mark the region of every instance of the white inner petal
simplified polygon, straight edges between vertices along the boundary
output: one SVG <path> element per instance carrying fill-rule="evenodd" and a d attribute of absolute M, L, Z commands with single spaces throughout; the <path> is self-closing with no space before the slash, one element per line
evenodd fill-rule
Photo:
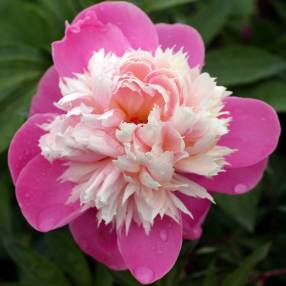
<path fill-rule="evenodd" d="M 182 176 L 180 172 L 212 177 L 222 172 L 227 163 L 225 159 L 233 150 L 218 145 L 219 139 L 228 132 L 228 125 L 231 118 L 223 110 L 223 99 L 230 94 L 224 87 L 217 86 L 215 80 L 208 74 L 189 67 L 186 54 L 181 51 L 174 53 L 172 49 L 163 50 L 159 47 L 154 55 L 142 50 L 129 50 L 121 57 L 103 51 L 95 52 L 90 60 L 86 71 L 71 78 L 62 78 L 60 83 L 62 98 L 54 104 L 63 111 L 64 115 L 58 115 L 51 123 L 41 126 L 46 132 L 38 142 L 43 156 L 50 161 L 60 159 L 66 161 L 67 169 L 59 180 L 70 181 L 76 184 L 67 203 L 79 200 L 84 209 L 96 207 L 98 220 L 107 223 L 113 222 L 119 230 L 123 228 L 127 232 L 132 220 L 143 226 L 148 234 L 156 216 L 169 216 L 179 222 L 181 212 L 192 217 L 192 209 L 188 209 L 175 193 L 180 192 L 188 196 L 214 201 L 205 188 Z"/>

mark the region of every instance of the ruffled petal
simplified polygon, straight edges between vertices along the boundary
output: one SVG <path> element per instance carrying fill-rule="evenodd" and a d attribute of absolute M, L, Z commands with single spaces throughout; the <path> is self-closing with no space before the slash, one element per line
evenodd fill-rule
<path fill-rule="evenodd" d="M 122 270 L 127 269 L 121 255 L 119 252 L 117 245 L 117 237 L 116 233 L 111 224 L 106 225 L 102 222 L 98 227 L 98 223 L 95 209 L 90 209 L 70 224 L 70 229 L 74 239 L 79 246 L 86 254 L 91 256 L 96 260 L 106 265 L 110 268 L 114 270 Z"/>
<path fill-rule="evenodd" d="M 162 219 L 157 217 L 148 236 L 145 232 L 143 228 L 134 223 L 131 224 L 128 234 L 123 233 L 118 236 L 118 243 L 119 249 L 128 268 L 139 282 L 143 284 L 150 284 L 164 276 L 173 266 L 175 263 L 180 251 L 182 243 L 182 225 L 176 222 L 172 219 L 166 216 Z"/>
<path fill-rule="evenodd" d="M 94 5 L 86 9 L 77 16 L 73 22 L 75 24 L 84 19 L 87 15 L 92 15 L 94 12 L 98 20 L 104 24 L 110 23 L 118 27 L 120 30 L 128 40 L 130 44 L 133 49 L 140 49 L 144 50 L 153 51 L 158 47 L 158 38 L 155 26 L 146 14 L 140 9 L 132 3 L 124 2 L 110 2 L 106 1 L 99 4 Z"/>
<path fill-rule="evenodd" d="M 251 190 L 258 184 L 262 177 L 265 169 L 267 165 L 267 159 L 254 165 L 242 168 L 228 169 L 224 172 L 216 176 L 209 179 L 201 176 L 192 177 L 198 184 L 202 185 L 209 190 L 214 192 L 225 193 L 233 195 L 243 194 Z"/>
<path fill-rule="evenodd" d="M 79 215 L 81 214 L 79 202 L 71 204 L 66 204 L 74 185 L 70 183 L 62 183 L 58 180 L 65 170 L 62 162 L 57 161 L 52 164 L 40 155 L 38 155 L 28 163 L 19 175 L 16 185 L 16 196 L 22 212 L 24 216 L 33 227 L 39 231 L 46 232 L 63 226 L 69 223 Z"/>
<path fill-rule="evenodd" d="M 224 110 L 230 112 L 230 116 L 232 117 L 229 128 L 230 129 L 229 133 L 222 137 L 222 138 L 218 144 L 222 146 L 226 146 L 232 149 L 238 150 L 229 156 L 225 158 L 230 164 L 231 168 L 239 168 L 253 165 L 268 157 L 275 149 L 278 143 L 281 130 L 279 120 L 277 114 L 273 108 L 269 105 L 260 100 L 234 97 L 228 97 L 225 101 L 225 106 Z"/>
<path fill-rule="evenodd" d="M 54 66 L 51 66 L 45 73 L 39 83 L 36 95 L 33 97 L 30 109 L 29 116 L 39 113 L 62 113 L 62 111 L 56 107 L 55 107 L 54 103 L 61 99 L 61 94 L 59 84 L 59 76 Z"/>
<path fill-rule="evenodd" d="M 65 36 L 61 41 L 54 42 L 52 45 L 52 54 L 55 66 L 61 78 L 62 77 L 71 77 L 76 73 L 80 73 L 84 72 L 89 60 L 94 52 L 103 49 L 107 52 L 112 52 L 119 56 L 121 56 L 130 46 L 129 42 L 117 26 L 110 24 L 103 25 L 96 17 L 96 15 L 92 16 L 88 15 L 83 20 L 71 25 L 67 26 Z"/>
<path fill-rule="evenodd" d="M 47 122 L 53 118 L 54 114 L 37 114 L 29 118 L 16 133 L 11 141 L 8 153 L 8 163 L 12 179 L 14 183 L 15 183 L 20 173 L 27 163 L 37 155 L 41 152 L 38 143 L 40 137 L 46 132 L 41 128 L 39 126 Z"/>
<path fill-rule="evenodd" d="M 184 239 L 195 240 L 199 239 L 201 237 L 202 233 L 202 229 L 201 227 L 204 221 L 211 206 L 211 202 L 209 200 L 205 199 L 195 198 L 184 195 L 179 193 L 180 194 L 176 194 L 188 209 L 192 215 L 194 217 L 192 218 L 187 215 L 182 213 L 183 233 Z"/>
<path fill-rule="evenodd" d="M 156 26 L 159 39 L 159 43 L 163 49 L 170 48 L 174 48 L 174 51 L 177 51 L 183 48 L 183 51 L 187 53 L 189 58 L 189 65 L 192 67 L 197 67 L 201 68 L 204 64 L 205 53 L 205 49 L 203 40 L 201 36 L 197 30 L 190 26 L 182 24 L 157 24 Z"/>

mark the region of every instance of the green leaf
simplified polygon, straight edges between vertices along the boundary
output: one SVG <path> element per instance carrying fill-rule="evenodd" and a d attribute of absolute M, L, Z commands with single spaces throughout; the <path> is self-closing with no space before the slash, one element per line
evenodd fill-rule
<path fill-rule="evenodd" d="M 237 0 L 234 5 L 234 9 L 232 12 L 232 14 L 237 15 L 239 15 L 244 18 L 244 17 L 248 17 L 254 13 L 255 12 L 256 4 L 256 0 L 249 0 L 245 1 Z"/>
<path fill-rule="evenodd" d="M 111 273 L 115 280 L 116 281 L 120 284 L 118 285 L 131 286 L 140 286 L 141 284 L 134 279 L 136 278 L 133 278 L 129 271 L 119 271 L 121 272 L 115 271 L 111 271 Z"/>
<path fill-rule="evenodd" d="M 224 194 L 218 194 L 215 196 L 215 200 L 220 208 L 230 217 L 238 223 L 248 231 L 253 232 L 255 226 L 257 213 L 257 208 L 260 196 L 260 192 L 259 188 L 257 188 L 246 194 L 239 196 L 227 196 Z"/>
<path fill-rule="evenodd" d="M 247 282 L 248 278 L 254 269 L 256 265 L 264 259 L 265 259 L 269 252 L 270 248 L 270 244 L 267 244 L 263 246 L 258 248 L 247 258 L 239 264 L 240 266 L 233 272 L 227 275 L 222 284 L 222 286 L 243 286 L 247 284 Z"/>
<path fill-rule="evenodd" d="M 85 258 L 83 254 L 71 238 L 69 233 L 64 230 L 58 230 L 49 233 L 45 235 L 44 239 L 44 243 L 45 247 L 44 252 L 45 256 L 50 258 L 58 267 L 60 269 L 69 276 L 75 285 L 88 286 L 92 285 L 92 276 L 90 272 L 89 267 Z"/>
<path fill-rule="evenodd" d="M 0 192 L 1 196 L 0 203 L 0 230 L 1 234 L 5 235 L 5 233 L 10 232 L 12 228 L 12 220 L 11 199 L 11 193 L 8 187 L 8 180 L 5 176 L 4 178 L 2 173 L 2 175 L 0 178 Z"/>
<path fill-rule="evenodd" d="M 274 80 L 265 81 L 254 86 L 240 91 L 238 91 L 237 95 L 247 97 L 259 99 L 264 101 L 271 105 L 275 108 L 277 112 L 286 112 L 286 83 L 282 81 L 276 79 L 272 79 Z"/>
<path fill-rule="evenodd" d="M 39 50 L 29 47 L 17 45 L 5 44 L 7 45 L 0 45 L 0 65 L 7 63 L 20 62 L 22 63 L 29 64 L 29 66 L 34 65 L 38 67 L 45 68 L 49 65 L 49 62 L 47 62 L 47 59 Z"/>
<path fill-rule="evenodd" d="M 216 268 L 214 260 L 209 266 L 207 270 L 207 274 L 204 279 L 202 285 L 203 286 L 216 286 L 218 281 L 216 274 Z"/>
<path fill-rule="evenodd" d="M 95 4 L 101 2 L 101 0 L 75 0 L 82 6 L 80 7 L 85 8 L 87 7 Z"/>
<path fill-rule="evenodd" d="M 230 21 L 228 21 L 228 26 L 229 26 L 235 29 L 236 33 L 239 35 L 241 31 L 242 28 L 249 23 L 252 15 L 254 15 L 256 7 L 256 0 L 248 0 L 246 1 L 236 0 L 230 15 Z"/>
<path fill-rule="evenodd" d="M 23 93 L 23 85 L 36 84 L 40 77 L 50 64 L 49 58 L 42 53 L 38 50 L 33 48 L 18 45 L 1 45 L 0 48 L 0 103 L 9 96 L 8 100 L 12 101 L 10 95 L 18 90 L 21 96 Z M 19 94 L 15 96 L 19 97 Z"/>
<path fill-rule="evenodd" d="M 9 96 L 9 102 L 5 102 L 0 105 L 0 122 L 2 122 L 0 126 L 0 132 L 1 136 L 0 145 L 0 153 L 6 150 L 12 138 L 16 131 L 21 125 L 26 118 L 28 113 L 28 109 L 30 104 L 31 98 L 35 91 L 35 85 L 34 84 L 26 86 L 21 86 L 11 94 Z"/>
<path fill-rule="evenodd" d="M 286 4 L 284 0 L 275 0 L 277 1 L 272 1 L 273 5 L 274 5 L 275 9 L 281 18 L 286 22 Z"/>
<path fill-rule="evenodd" d="M 181 5 L 186 4 L 197 1 L 195 0 L 155 0 L 157 1 L 149 0 L 144 0 L 146 1 L 142 1 L 142 5 L 147 12 L 151 12 L 163 10 L 169 8 L 173 8 L 173 7 Z"/>
<path fill-rule="evenodd" d="M 75 0 L 60 0 L 62 1 L 54 0 L 39 0 L 41 4 L 43 11 L 47 11 L 53 15 L 56 22 L 62 26 L 58 27 L 58 31 L 64 32 L 64 23 L 66 20 L 70 21 L 74 20 L 73 19 L 79 11 L 78 10 L 79 6 L 76 2 Z M 92 1 L 83 0 L 82 1 L 78 0 L 81 2 L 90 2 Z M 91 5 L 96 3 L 98 1 L 93 1 L 94 2 L 89 4 Z"/>
<path fill-rule="evenodd" d="M 69 286 L 69 284 L 65 278 L 62 272 L 53 264 L 43 256 L 42 256 L 31 248 L 22 244 L 11 237 L 5 237 L 4 241 L 6 250 L 10 256 L 18 266 L 18 267 L 24 271 L 25 277 L 29 280 L 29 284 L 45 286 Z"/>
<path fill-rule="evenodd" d="M 156 283 L 156 285 L 161 286 L 170 286 L 177 285 L 179 281 L 178 277 L 180 277 L 180 280 L 182 280 L 186 274 L 184 270 L 191 253 L 195 248 L 197 245 L 197 241 L 184 241 L 181 250 L 179 258 L 177 259 L 176 263 L 172 268 L 161 280 Z"/>
<path fill-rule="evenodd" d="M 112 275 L 108 269 L 103 265 L 99 263 L 96 264 L 95 281 L 95 285 L 113 286 L 114 282 L 114 279 Z"/>
<path fill-rule="evenodd" d="M 41 74 L 41 70 L 35 71 L 31 70 L 33 71 L 28 70 L 28 71 L 21 73 L 16 73 L 11 76 L 12 75 L 7 74 L 7 76 L 0 79 L 0 88 L 2 91 L 5 90 L 12 88 L 16 86 L 19 86 L 27 82 L 36 82 L 39 78 Z"/>
<path fill-rule="evenodd" d="M 0 286 L 29 286 L 29 285 L 21 283 L 13 282 L 8 282 L 6 283 L 0 283 Z"/>
<path fill-rule="evenodd" d="M 230 86 L 246 84 L 252 83 L 275 75 L 286 69 L 286 63 L 284 59 L 258 48 L 247 46 L 233 46 L 215 50 L 208 53 L 207 57 L 205 70 L 213 76 L 218 78 L 218 82 L 223 85 Z"/>
<path fill-rule="evenodd" d="M 189 19 L 188 23 L 195 27 L 201 33 L 203 38 L 206 43 L 210 43 L 220 32 L 227 21 L 234 4 L 236 0 L 210 0 L 207 4 L 199 6 L 198 11 Z"/>

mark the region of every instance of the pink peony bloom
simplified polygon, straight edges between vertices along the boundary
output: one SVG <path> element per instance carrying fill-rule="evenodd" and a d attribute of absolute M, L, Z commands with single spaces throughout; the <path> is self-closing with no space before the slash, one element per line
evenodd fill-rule
<path fill-rule="evenodd" d="M 180 24 L 171 25 L 163 24 L 154 25 L 142 11 L 132 4 L 123 2 L 105 2 L 93 6 L 80 13 L 71 24 L 67 24 L 65 37 L 52 45 L 54 65 L 45 74 L 39 84 L 38 91 L 33 100 L 28 121 L 21 127 L 12 140 L 9 151 L 9 166 L 16 189 L 16 196 L 23 214 L 29 223 L 37 230 L 46 232 L 69 224 L 74 239 L 84 252 L 115 270 L 129 269 L 138 281 L 144 284 L 149 284 L 161 278 L 172 268 L 179 254 L 183 239 L 198 239 L 202 232 L 201 226 L 213 200 L 212 193 L 241 194 L 252 189 L 262 177 L 269 156 L 275 148 L 279 139 L 280 127 L 276 113 L 270 106 L 258 100 L 233 97 L 224 87 L 218 86 L 209 74 L 201 71 L 204 61 L 204 43 L 195 28 Z"/>

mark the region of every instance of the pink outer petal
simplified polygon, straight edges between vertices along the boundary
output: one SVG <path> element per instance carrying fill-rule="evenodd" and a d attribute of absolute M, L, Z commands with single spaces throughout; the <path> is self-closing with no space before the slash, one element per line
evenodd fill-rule
<path fill-rule="evenodd" d="M 132 49 L 140 49 L 154 51 L 158 46 L 158 38 L 157 33 L 155 27 L 147 15 L 143 11 L 133 4 L 126 2 L 110 2 L 106 1 L 99 4 L 94 5 L 86 9 L 77 16 L 73 22 L 74 24 L 83 19 L 94 11 L 99 21 L 105 24 L 111 23 L 117 26 L 128 40 L 131 45 Z"/>
<path fill-rule="evenodd" d="M 42 155 L 38 155 L 30 161 L 22 171 L 20 174 L 16 184 L 16 196 L 22 212 L 24 216 L 33 227 L 39 231 L 46 232 L 68 224 L 80 214 L 80 206 L 78 202 L 71 204 L 66 204 L 67 201 L 71 193 L 73 186 L 71 183 L 63 183 L 59 182 L 59 178 L 65 170 L 62 163 L 57 161 L 52 164 L 42 157 Z"/>
<path fill-rule="evenodd" d="M 218 144 L 224 146 L 239 150 L 227 157 L 227 161 L 231 164 L 231 168 L 235 168 L 244 167 L 256 164 L 269 156 L 275 149 L 278 143 L 281 130 L 279 120 L 277 114 L 271 106 L 259 100 L 253 99 L 233 97 L 228 97 L 225 101 L 225 111 L 229 111 L 232 118 L 229 128 L 230 132 L 223 137 Z"/>
<path fill-rule="evenodd" d="M 192 67 L 200 67 L 200 68 L 204 65 L 205 49 L 203 40 L 201 36 L 196 29 L 190 26 L 182 24 L 157 24 L 156 26 L 159 38 L 159 42 L 163 49 L 170 48 L 174 48 L 174 51 L 177 51 L 183 48 L 184 52 L 187 52 L 189 59 L 189 65 Z"/>
<path fill-rule="evenodd" d="M 33 97 L 31 106 L 29 116 L 39 113 L 62 113 L 62 111 L 56 107 L 55 107 L 54 103 L 58 101 L 61 97 L 61 93 L 59 87 L 59 76 L 54 66 L 51 66 L 45 73 L 39 83 L 36 95 Z"/>
<path fill-rule="evenodd" d="M 60 41 L 54 42 L 52 45 L 52 50 L 53 60 L 60 77 L 70 77 L 77 73 L 82 73 L 86 68 L 88 62 L 94 51 L 97 51 L 103 49 L 107 52 L 113 52 L 118 55 L 122 55 L 130 46 L 128 41 L 119 29 L 119 28 L 112 24 L 103 25 L 96 19 L 96 15 L 91 18 L 87 17 L 76 24 L 67 27 L 65 37 Z"/>
<path fill-rule="evenodd" d="M 95 209 L 90 209 L 70 224 L 70 229 L 74 239 L 81 249 L 87 254 L 91 256 L 96 260 L 107 265 L 110 268 L 114 270 L 122 270 L 127 269 L 121 255 L 119 252 L 117 245 L 117 237 L 116 232 L 112 229 L 111 224 L 107 225 L 101 223 L 99 227 L 98 226 Z"/>
<path fill-rule="evenodd" d="M 254 188 L 261 179 L 263 175 L 265 169 L 267 165 L 267 160 L 263 160 L 263 161 L 251 166 L 240 168 L 232 169 L 228 169 L 224 172 L 214 177 L 209 179 L 199 176 L 192 177 L 193 180 L 202 185 L 209 190 L 214 192 L 225 193 L 233 195 L 242 194 L 247 192 Z"/>
<path fill-rule="evenodd" d="M 203 223 L 211 206 L 211 202 L 209 200 L 205 199 L 193 198 L 179 193 L 177 195 L 182 201 L 192 214 L 193 218 L 185 214 L 182 214 L 183 230 L 183 235 L 185 239 L 194 240 L 196 240 L 200 238 L 202 234 L 202 230 L 201 226 Z"/>
<path fill-rule="evenodd" d="M 175 263 L 180 251 L 182 243 L 182 225 L 170 218 L 165 216 L 162 220 L 159 216 L 156 218 L 149 234 L 147 236 L 142 227 L 138 227 L 136 223 L 131 224 L 127 237 L 125 232 L 118 236 L 118 243 L 119 249 L 127 266 L 137 280 L 143 284 L 149 284 L 161 278 L 172 268 Z"/>
<path fill-rule="evenodd" d="M 52 114 L 38 114 L 29 118 L 16 133 L 11 141 L 8 153 L 8 163 L 12 178 L 14 183 L 15 183 L 19 175 L 22 170 L 30 160 L 40 153 L 40 149 L 38 146 L 38 141 L 41 136 L 46 132 L 38 126 L 42 125 L 50 120 L 55 116 Z"/>

